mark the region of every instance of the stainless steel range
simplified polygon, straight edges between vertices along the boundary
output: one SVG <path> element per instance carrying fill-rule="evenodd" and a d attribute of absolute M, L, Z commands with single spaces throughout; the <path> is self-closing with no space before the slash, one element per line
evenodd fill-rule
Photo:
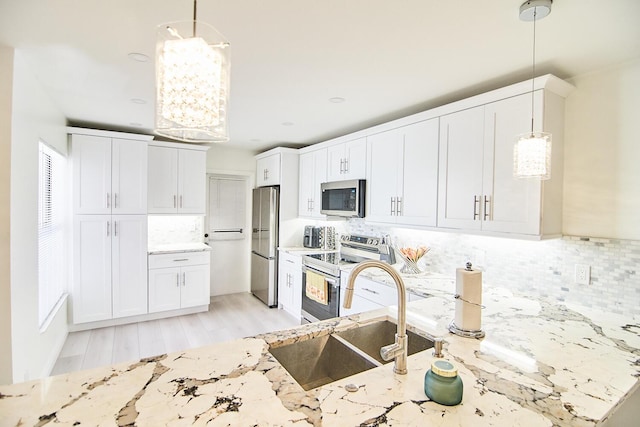
<path fill-rule="evenodd" d="M 302 318 L 308 322 L 314 322 L 340 316 L 340 265 L 352 264 L 371 259 L 381 260 L 393 263 L 393 253 L 387 243 L 389 238 L 382 238 L 357 235 L 342 235 L 340 251 L 307 255 L 303 256 L 302 287 Z M 307 296 L 307 276 L 309 272 L 320 275 L 327 282 L 327 304 L 320 303 Z"/>

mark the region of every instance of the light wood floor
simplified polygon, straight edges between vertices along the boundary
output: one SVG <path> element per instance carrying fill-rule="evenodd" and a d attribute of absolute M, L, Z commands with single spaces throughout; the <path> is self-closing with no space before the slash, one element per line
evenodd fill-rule
<path fill-rule="evenodd" d="M 208 312 L 124 325 L 70 333 L 50 375 L 55 375 L 123 362 L 136 361 L 143 358 L 207 345 L 216 342 L 226 341 L 272 331 L 284 329 L 299 325 L 299 321 L 285 311 L 268 307 L 249 292 L 212 297 L 210 307 Z"/>

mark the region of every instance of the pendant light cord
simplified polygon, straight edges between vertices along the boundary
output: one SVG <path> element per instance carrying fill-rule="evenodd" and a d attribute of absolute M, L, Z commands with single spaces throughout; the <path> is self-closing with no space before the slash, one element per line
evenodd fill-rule
<path fill-rule="evenodd" d="M 193 17 L 193 35 L 194 39 L 196 37 L 197 23 L 196 19 L 197 15 L 197 0 L 194 0 Z M 535 33 L 535 21 L 534 23 L 534 35 Z"/>
<path fill-rule="evenodd" d="M 536 23 L 537 9 L 538 8 L 534 7 L 533 18 L 533 46 L 532 77 L 532 86 L 531 109 L 532 114 L 531 123 L 531 133 L 533 136 L 534 130 L 534 91 L 535 87 L 534 83 L 535 77 L 535 62 L 536 40 Z"/>

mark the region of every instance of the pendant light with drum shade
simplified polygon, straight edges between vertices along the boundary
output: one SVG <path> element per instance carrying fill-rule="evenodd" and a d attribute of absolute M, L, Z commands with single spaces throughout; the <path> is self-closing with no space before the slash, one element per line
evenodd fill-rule
<path fill-rule="evenodd" d="M 175 22 L 159 25 L 156 43 L 156 105 L 155 134 L 186 142 L 199 143 L 225 142 L 229 140 L 228 131 L 227 110 L 229 99 L 230 75 L 229 44 L 215 28 L 208 24 L 197 21 L 197 0 L 194 0 L 193 21 Z"/>
<path fill-rule="evenodd" d="M 514 146 L 514 177 L 519 178 L 536 178 L 542 180 L 548 180 L 551 176 L 551 162 L 552 134 L 544 132 L 534 132 L 534 91 L 535 69 L 535 34 L 536 21 L 545 17 L 551 12 L 552 0 L 530 0 L 520 5 L 520 19 L 524 21 L 533 21 L 533 53 L 531 103 L 532 103 L 531 130 L 517 136 L 517 140 Z"/>

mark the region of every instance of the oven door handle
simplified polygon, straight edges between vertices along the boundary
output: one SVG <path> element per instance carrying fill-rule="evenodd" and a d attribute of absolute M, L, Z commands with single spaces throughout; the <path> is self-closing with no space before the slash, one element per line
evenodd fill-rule
<path fill-rule="evenodd" d="M 302 272 L 305 273 L 308 271 L 318 274 L 324 277 L 325 280 L 335 288 L 339 287 L 340 286 L 339 282 L 339 278 L 333 277 L 334 276 L 329 276 L 326 274 L 317 270 L 307 267 L 303 265 L 302 268 Z"/>

